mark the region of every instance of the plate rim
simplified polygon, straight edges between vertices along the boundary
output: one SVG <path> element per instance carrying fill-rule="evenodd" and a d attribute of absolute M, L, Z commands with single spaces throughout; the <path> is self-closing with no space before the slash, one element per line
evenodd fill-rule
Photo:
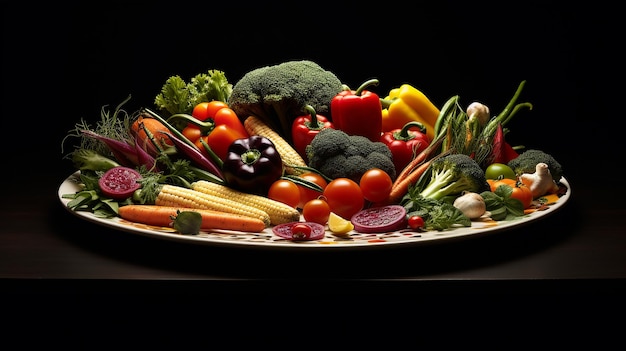
<path fill-rule="evenodd" d="M 269 243 L 246 240 L 220 240 L 192 235 L 184 235 L 171 231 L 152 229 L 157 227 L 138 224 L 134 226 L 127 224 L 120 217 L 110 218 L 100 218 L 87 211 L 76 211 L 69 208 L 67 204 L 71 199 L 62 197 L 80 189 L 77 181 L 81 171 L 76 171 L 64 179 L 58 189 L 58 197 L 62 205 L 67 211 L 81 219 L 110 229 L 151 238 L 207 246 L 269 249 L 276 250 L 313 250 L 328 249 L 328 250 L 385 248 L 394 247 L 424 246 L 436 243 L 467 239 L 471 237 L 480 237 L 519 228 L 544 218 L 562 208 L 571 199 L 571 186 L 565 177 L 561 178 L 560 183 L 564 185 L 567 190 L 556 202 L 549 205 L 545 210 L 533 212 L 522 218 L 505 221 L 496 221 L 494 225 L 477 228 L 473 227 L 476 222 L 472 222 L 472 227 L 461 227 L 441 232 L 433 231 L 422 232 L 402 231 L 392 233 L 411 233 L 416 234 L 407 240 L 379 240 L 375 239 L 386 233 L 374 233 L 366 235 L 372 238 L 372 240 L 361 240 L 355 243 L 350 238 L 344 239 L 335 237 L 327 230 L 327 235 L 332 237 L 337 241 L 306 241 L 296 242 L 279 238 L 271 233 L 271 227 L 266 229 L 261 233 L 239 233 L 239 234 L 264 236 L 271 235 L 278 239 L 274 242 Z M 227 237 L 238 237 L 237 232 L 221 231 L 202 232 Z"/>

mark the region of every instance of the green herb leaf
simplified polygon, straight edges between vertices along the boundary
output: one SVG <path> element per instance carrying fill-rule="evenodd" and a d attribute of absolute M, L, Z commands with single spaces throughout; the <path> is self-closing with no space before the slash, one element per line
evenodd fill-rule
<path fill-rule="evenodd" d="M 181 234 L 190 235 L 196 235 L 199 233 L 202 222 L 202 217 L 199 212 L 189 211 L 182 211 L 178 210 L 177 215 L 173 218 L 173 228 L 180 232 Z"/>

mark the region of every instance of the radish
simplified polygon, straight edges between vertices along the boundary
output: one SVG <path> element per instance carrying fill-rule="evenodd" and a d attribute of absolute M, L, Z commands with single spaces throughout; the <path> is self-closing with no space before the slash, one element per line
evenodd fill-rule
<path fill-rule="evenodd" d="M 358 212 L 351 217 L 351 221 L 354 226 L 354 230 L 363 233 L 378 233 L 394 231 L 406 228 L 407 226 L 407 213 L 405 208 L 400 205 L 385 205 L 387 206 L 374 207 L 365 209 Z"/>
<path fill-rule="evenodd" d="M 112 199 L 121 200 L 125 199 L 131 196 L 135 191 L 141 187 L 141 184 L 137 181 L 141 179 L 141 174 L 137 171 L 135 169 L 123 166 L 118 166 L 110 169 L 103 174 L 99 179 L 98 183 L 103 195 Z"/>

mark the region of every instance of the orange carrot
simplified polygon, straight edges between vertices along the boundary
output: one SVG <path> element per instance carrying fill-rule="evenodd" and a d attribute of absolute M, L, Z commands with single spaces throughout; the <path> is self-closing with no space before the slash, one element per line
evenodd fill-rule
<path fill-rule="evenodd" d="M 201 229 L 214 229 L 233 230 L 249 232 L 261 232 L 266 228 L 265 224 L 261 219 L 223 212 L 203 209 L 182 208 L 171 206 L 147 205 L 132 204 L 119 207 L 118 213 L 120 217 L 129 221 L 158 226 L 171 227 L 172 217 L 177 215 L 177 211 L 191 211 L 200 213 L 202 217 Z"/>
<path fill-rule="evenodd" d="M 398 184 L 401 182 L 419 166 L 425 161 L 430 158 L 432 158 L 434 152 L 436 152 L 443 141 L 443 138 L 440 137 L 432 141 L 427 148 L 423 150 L 414 157 L 402 170 L 398 175 L 394 181 L 394 184 Z"/>
<path fill-rule="evenodd" d="M 399 203 L 404 195 L 407 193 L 410 185 L 415 183 L 429 167 L 433 160 L 446 154 L 450 153 L 450 151 L 446 151 L 433 156 L 432 154 L 437 147 L 430 148 L 433 144 L 431 142 L 431 145 L 420 153 L 405 167 L 394 181 L 387 203 L 394 204 Z M 439 139 L 436 141 L 440 141 L 443 139 Z"/>
<path fill-rule="evenodd" d="M 432 160 L 427 160 L 420 164 L 401 180 L 393 183 L 391 191 L 389 195 L 388 203 L 392 204 L 396 204 L 400 202 L 402 198 L 408 191 L 409 186 L 417 181 L 422 174 L 427 170 Z"/>

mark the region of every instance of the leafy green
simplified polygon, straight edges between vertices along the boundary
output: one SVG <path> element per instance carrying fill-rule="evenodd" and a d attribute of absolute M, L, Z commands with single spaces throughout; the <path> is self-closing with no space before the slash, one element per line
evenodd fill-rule
<path fill-rule="evenodd" d="M 86 170 L 81 172 L 79 181 L 83 189 L 72 194 L 64 194 L 62 197 L 70 200 L 67 205 L 69 209 L 76 211 L 88 211 L 93 213 L 96 217 L 103 218 L 108 218 L 117 217 L 119 206 L 132 203 L 131 198 L 119 201 L 103 196 L 98 185 L 98 179 L 105 172 L 99 171 L 94 171 Z"/>
<path fill-rule="evenodd" d="M 494 220 L 498 221 L 503 220 L 507 220 L 522 216 L 524 215 L 524 207 L 521 201 L 511 197 L 513 191 L 512 187 L 505 185 L 500 185 L 494 192 L 486 191 L 480 193 L 481 197 L 485 200 L 486 210 L 490 212 L 490 217 Z"/>
<path fill-rule="evenodd" d="M 401 203 L 407 211 L 407 216 L 420 215 L 424 220 L 424 229 L 441 231 L 459 226 L 467 227 L 471 226 L 471 220 L 458 209 L 448 202 L 431 198 L 427 198 L 420 195 L 414 189 L 408 192 L 403 199 Z"/>
<path fill-rule="evenodd" d="M 200 230 L 202 222 L 202 216 L 199 212 L 191 211 L 183 211 L 177 210 L 177 216 L 172 216 L 173 224 L 173 228 L 185 235 L 197 235 Z"/>
<path fill-rule="evenodd" d="M 215 100 L 227 102 L 232 92 L 232 84 L 229 83 L 223 71 L 217 70 L 210 70 L 206 73 L 200 73 L 193 77 L 187 82 L 177 74 L 168 78 L 162 87 L 160 92 L 155 98 L 154 103 L 159 110 L 169 116 L 176 114 L 191 114 L 195 106 L 202 102 Z"/>

